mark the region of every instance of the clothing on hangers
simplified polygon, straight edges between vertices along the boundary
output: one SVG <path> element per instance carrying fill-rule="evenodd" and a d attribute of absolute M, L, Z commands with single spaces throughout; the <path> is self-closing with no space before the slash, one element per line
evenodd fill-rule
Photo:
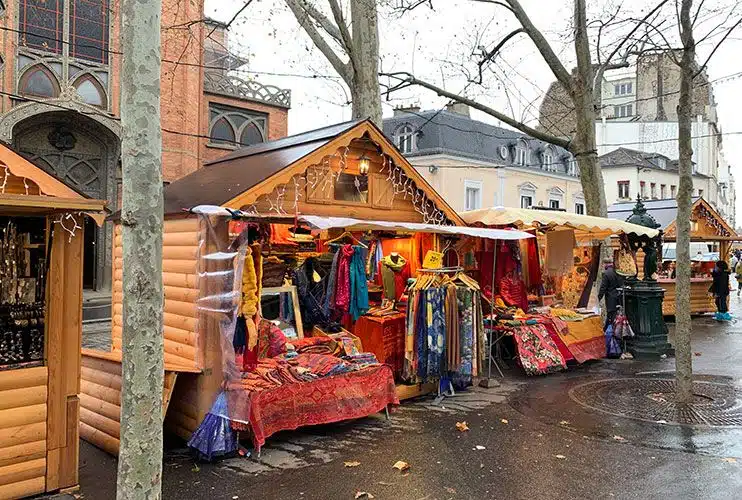
<path fill-rule="evenodd" d="M 389 255 L 381 260 L 379 264 L 379 274 L 381 277 L 381 282 L 384 292 L 384 297 L 391 300 L 399 300 L 403 294 L 410 274 L 408 263 L 406 259 L 400 255 L 395 256 Z"/>

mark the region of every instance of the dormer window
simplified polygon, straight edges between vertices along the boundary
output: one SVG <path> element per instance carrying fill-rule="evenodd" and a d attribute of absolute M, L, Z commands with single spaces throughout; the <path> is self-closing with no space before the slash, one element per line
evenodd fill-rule
<path fill-rule="evenodd" d="M 397 147 L 404 154 L 412 153 L 416 148 L 416 139 L 413 127 L 409 124 L 404 124 L 398 128 L 394 135 L 394 139 Z"/>
<path fill-rule="evenodd" d="M 660 169 L 666 169 L 667 167 L 666 163 L 666 159 L 662 157 L 657 157 L 657 164 Z"/>
<path fill-rule="evenodd" d="M 514 164 L 521 166 L 525 166 L 527 163 L 528 148 L 525 142 L 521 140 L 516 144 L 515 151 Z"/>
<path fill-rule="evenodd" d="M 553 157 L 552 152 L 550 148 L 546 148 L 542 154 L 542 168 L 547 171 L 553 171 Z"/>

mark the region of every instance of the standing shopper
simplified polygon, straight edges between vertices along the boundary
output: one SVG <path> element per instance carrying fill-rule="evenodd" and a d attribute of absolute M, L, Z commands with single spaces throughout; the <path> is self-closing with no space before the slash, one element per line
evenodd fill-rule
<path fill-rule="evenodd" d="M 599 301 L 605 297 L 605 302 L 607 314 L 604 329 L 613 324 L 619 303 L 620 293 L 620 289 L 623 285 L 623 278 L 616 273 L 612 259 L 606 258 L 604 262 L 605 269 L 603 274 L 598 296 Z"/>
<path fill-rule="evenodd" d="M 727 306 L 727 302 L 729 294 L 729 276 L 730 272 L 727 263 L 720 259 L 712 272 L 713 282 L 709 290 L 715 298 L 717 312 L 714 319 L 725 321 L 731 319 Z"/>

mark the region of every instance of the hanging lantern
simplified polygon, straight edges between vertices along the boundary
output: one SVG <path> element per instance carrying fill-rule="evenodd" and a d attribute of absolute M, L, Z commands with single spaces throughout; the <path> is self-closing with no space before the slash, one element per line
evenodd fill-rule
<path fill-rule="evenodd" d="M 370 158 L 365 154 L 359 158 L 359 171 L 361 175 L 367 175 L 369 172 L 370 162 Z"/>

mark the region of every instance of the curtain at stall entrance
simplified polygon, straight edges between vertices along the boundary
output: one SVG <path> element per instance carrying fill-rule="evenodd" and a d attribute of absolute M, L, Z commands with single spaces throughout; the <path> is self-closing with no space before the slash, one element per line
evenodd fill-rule
<path fill-rule="evenodd" d="M 199 214 L 202 226 L 198 255 L 198 277 L 201 294 L 196 303 L 199 319 L 199 331 L 212 333 L 212 329 L 218 332 L 222 354 L 222 366 L 225 382 L 241 379 L 241 367 L 237 367 L 234 346 L 234 336 L 242 295 L 242 277 L 248 245 L 248 231 L 247 226 L 235 239 L 229 238 L 229 217 Z M 247 424 L 249 413 L 235 414 L 235 408 L 241 407 L 234 398 L 240 397 L 233 391 L 227 391 L 227 400 L 230 419 Z"/>

